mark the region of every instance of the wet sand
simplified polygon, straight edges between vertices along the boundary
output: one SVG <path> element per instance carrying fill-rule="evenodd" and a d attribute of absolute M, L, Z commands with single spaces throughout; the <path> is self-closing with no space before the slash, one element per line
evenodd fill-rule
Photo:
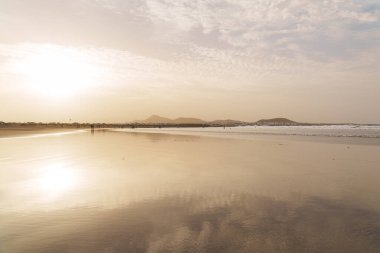
<path fill-rule="evenodd" d="M 312 141 L 295 139 L 290 137 L 263 136 L 247 139 L 153 133 L 135 133 L 100 131 L 93 134 L 86 132 L 69 135 L 16 139 L 0 139 L 0 232 L 0 252 L 167 252 L 380 252 L 380 186 L 378 182 L 380 163 L 380 145 L 370 144 L 341 143 L 316 137 Z"/>
<path fill-rule="evenodd" d="M 79 130 L 76 128 L 61 128 L 41 127 L 0 127 L 0 138 L 18 137 L 34 135 L 47 134 L 64 133 Z"/>

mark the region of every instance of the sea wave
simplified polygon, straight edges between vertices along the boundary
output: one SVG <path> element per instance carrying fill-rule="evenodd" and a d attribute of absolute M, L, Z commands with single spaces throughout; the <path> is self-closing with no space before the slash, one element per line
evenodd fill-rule
<path fill-rule="evenodd" d="M 251 126 L 225 127 L 185 128 L 147 128 L 127 129 L 121 130 L 124 131 L 141 132 L 162 133 L 185 134 L 209 134 L 243 135 L 285 135 L 304 136 L 327 137 L 345 137 L 368 138 L 380 138 L 380 125 L 313 125 L 309 126 Z"/>

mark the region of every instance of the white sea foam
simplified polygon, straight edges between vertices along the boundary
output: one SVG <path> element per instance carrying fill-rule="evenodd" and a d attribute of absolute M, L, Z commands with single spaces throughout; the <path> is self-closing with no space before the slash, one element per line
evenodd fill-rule
<path fill-rule="evenodd" d="M 225 134 L 248 135 L 260 134 L 277 135 L 286 135 L 309 136 L 344 137 L 378 138 L 380 138 L 380 125 L 312 125 L 310 126 L 254 126 L 222 127 L 189 128 L 148 128 L 124 129 L 121 131 L 144 132 L 166 133 L 185 134 L 194 134 L 209 135 L 227 133 Z"/>

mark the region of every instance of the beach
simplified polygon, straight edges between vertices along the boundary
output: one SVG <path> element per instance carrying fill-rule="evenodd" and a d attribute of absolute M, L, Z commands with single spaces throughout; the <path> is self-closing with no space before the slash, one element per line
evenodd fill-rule
<path fill-rule="evenodd" d="M 214 0 L 206 1 L 132 0 L 28 1 L 0 0 L 0 253 L 380 253 L 380 0 L 331 0 L 317 1 L 295 0 Z"/>
<path fill-rule="evenodd" d="M 72 128 L 66 127 L 54 127 L 34 126 L 26 126 L 22 127 L 0 127 L 0 138 L 10 138 L 15 137 L 32 136 L 30 135 L 37 136 L 43 134 L 60 134 L 74 131 L 78 131 L 78 129 L 73 127 Z"/>
<path fill-rule="evenodd" d="M 345 136 L 304 136 L 267 133 L 249 134 L 232 129 L 239 134 L 229 134 L 220 129 L 178 129 L 174 130 L 160 129 L 107 129 L 100 131 L 80 131 L 62 135 L 39 135 L 34 138 L 0 138 L 0 243 L 0 252 L 14 253 L 25 252 L 211 252 L 379 252 L 380 248 L 380 187 L 378 183 L 378 170 L 380 166 L 380 146 L 377 139 Z"/>

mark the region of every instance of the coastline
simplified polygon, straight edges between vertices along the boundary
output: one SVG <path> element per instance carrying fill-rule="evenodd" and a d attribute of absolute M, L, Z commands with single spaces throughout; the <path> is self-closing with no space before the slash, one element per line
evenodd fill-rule
<path fill-rule="evenodd" d="M 340 135 L 319 133 L 307 132 L 299 132 L 300 129 L 314 129 L 315 126 L 302 127 L 298 126 L 256 126 L 214 127 L 165 127 L 161 128 L 157 127 L 139 127 L 135 128 L 127 127 L 99 127 L 95 128 L 95 133 L 100 131 L 119 132 L 123 132 L 137 134 L 149 134 L 193 136 L 219 138 L 250 140 L 271 139 L 279 142 L 284 141 L 318 142 L 331 143 L 350 145 L 371 145 L 380 146 L 380 131 L 377 129 L 374 136 L 373 131 L 370 136 L 358 134 L 351 135 L 344 132 Z M 29 137 L 36 137 L 42 135 L 56 135 L 71 133 L 81 131 L 90 131 L 92 128 L 66 125 L 64 126 L 12 126 L 0 127 L 0 139 L 8 138 Z M 351 128 L 351 129 L 359 130 L 359 134 L 363 129 Z M 347 128 L 342 130 L 346 132 Z M 262 131 L 263 127 L 265 131 Z M 294 132 L 296 129 L 298 132 Z"/>
<path fill-rule="evenodd" d="M 25 126 L 21 127 L 1 127 L 0 130 L 0 139 L 2 138 L 19 137 L 36 135 L 43 134 L 55 134 L 71 132 L 74 130 L 87 130 L 83 128 L 77 129 L 79 128 L 70 128 L 66 127 L 62 128 L 47 127 L 35 126 L 37 127 L 31 126 L 23 127 Z"/>
<path fill-rule="evenodd" d="M 330 143 L 325 143 L 326 137 L 283 136 L 277 135 L 247 135 L 236 138 L 225 132 L 212 136 L 206 133 L 194 133 L 190 135 L 159 133 L 125 132 L 115 129 L 97 129 L 92 136 L 89 130 L 66 129 L 80 133 L 50 138 L 51 134 L 42 134 L 39 138 L 19 137 L 3 139 L 0 146 L 0 184 L 2 188 L 0 219 L 4 228 L 2 244 L 14 252 L 51 252 L 65 249 L 61 242 L 67 242 L 69 247 L 81 246 L 80 251 L 88 253 L 114 245 L 115 238 L 122 238 L 123 252 L 137 250 L 134 246 L 143 241 L 143 251 L 148 251 L 163 241 L 173 241 L 180 236 L 190 242 L 204 235 L 214 239 L 205 242 L 201 249 L 207 249 L 222 242 L 238 241 L 256 242 L 243 246 L 253 250 L 260 247 L 269 252 L 276 243 L 286 241 L 288 246 L 283 252 L 304 252 L 311 248 L 321 253 L 328 242 L 333 253 L 346 246 L 364 248 L 366 252 L 375 252 L 380 246 L 367 231 L 378 231 L 380 204 L 378 197 L 380 190 L 377 180 L 380 146 L 339 144 L 334 142 L 345 138 L 329 138 Z M 32 134 L 43 131 L 54 133 L 63 132 L 53 129 L 27 129 Z M 309 237 L 318 239 L 317 244 L 308 241 Z M 331 242 L 330 235 L 341 240 Z M 166 243 L 161 245 L 163 252 L 167 250 Z M 234 252 L 246 252 L 234 247 Z M 361 233 L 356 230 L 357 226 L 363 228 Z M 306 244 L 299 245 L 300 240 Z"/>

